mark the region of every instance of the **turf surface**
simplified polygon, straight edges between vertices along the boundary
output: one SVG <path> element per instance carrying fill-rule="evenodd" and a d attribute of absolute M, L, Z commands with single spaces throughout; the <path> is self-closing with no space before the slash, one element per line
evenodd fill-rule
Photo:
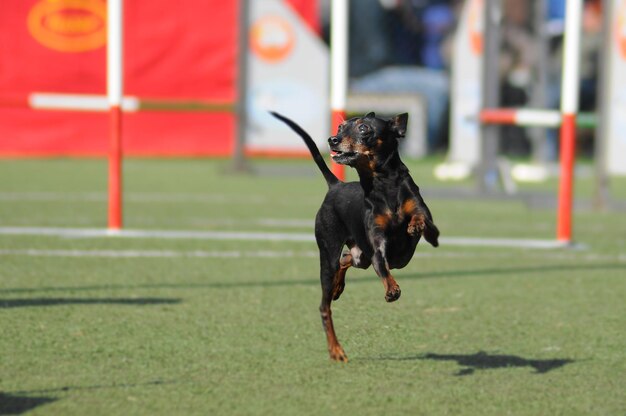
<path fill-rule="evenodd" d="M 0 235 L 0 414 L 14 413 L 78 415 L 143 414 L 285 415 L 329 414 L 476 415 L 617 415 L 626 413 L 626 249 L 626 223 L 623 212 L 580 211 L 574 215 L 576 240 L 586 244 L 585 250 L 542 250 L 443 246 L 437 249 L 421 244 L 411 265 L 396 273 L 403 297 L 394 304 L 385 304 L 383 287 L 372 271 L 349 270 L 345 293 L 333 306 L 336 331 L 351 361 L 347 365 L 329 362 L 317 309 L 320 295 L 315 243 L 282 242 L 51 237 Z M 168 230 L 220 230 L 312 233 L 312 220 L 326 187 L 309 162 L 256 162 L 257 175 L 227 175 L 227 162 L 200 160 L 130 160 L 125 163 L 126 182 L 125 221 L 127 228 Z M 0 226 L 101 227 L 106 226 L 106 164 L 102 160 L 58 160 L 0 161 Z M 531 210 L 522 202 L 436 197 L 441 185 L 431 178 L 433 160 L 409 165 L 444 236 L 553 238 L 555 225 L 554 210 Z M 588 182 L 581 181 L 579 196 L 591 189 Z M 624 183 L 616 182 L 616 193 L 623 192 Z"/>

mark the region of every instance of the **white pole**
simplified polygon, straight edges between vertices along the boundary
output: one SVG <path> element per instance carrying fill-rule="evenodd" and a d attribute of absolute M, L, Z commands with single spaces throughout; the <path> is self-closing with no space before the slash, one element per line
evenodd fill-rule
<path fill-rule="evenodd" d="M 331 134 L 335 134 L 338 126 L 346 117 L 346 104 L 348 69 L 348 27 L 349 23 L 348 6 L 348 0 L 331 0 L 331 26 L 330 30 L 331 68 L 330 86 L 331 90 Z M 341 180 L 345 180 L 345 170 L 343 165 L 333 164 L 332 169 L 333 173 Z"/>
<path fill-rule="evenodd" d="M 107 0 L 107 7 L 108 22 L 107 33 L 107 87 L 109 103 L 111 107 L 120 106 L 123 94 L 123 74 L 122 70 L 123 66 L 122 42 L 123 34 L 123 9 L 122 0 Z"/>
<path fill-rule="evenodd" d="M 108 222 L 109 229 L 113 231 L 118 230 L 122 227 L 122 147 L 121 126 L 122 120 L 121 108 L 123 93 L 123 0 L 107 0 L 107 91 L 110 115 L 109 176 L 109 199 Z"/>
<path fill-rule="evenodd" d="M 330 37 L 331 47 L 331 110 L 345 111 L 346 103 L 348 63 L 347 64 L 348 46 L 348 0 L 332 0 Z"/>
<path fill-rule="evenodd" d="M 561 102 L 561 112 L 564 114 L 575 114 L 578 110 L 579 80 L 580 54 L 580 46 L 582 7 L 582 0 L 566 0 L 566 7 L 563 60 Z"/>

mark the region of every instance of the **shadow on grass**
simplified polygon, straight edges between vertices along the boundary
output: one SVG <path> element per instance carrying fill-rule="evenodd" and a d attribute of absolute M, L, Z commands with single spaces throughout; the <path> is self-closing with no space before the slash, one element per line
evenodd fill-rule
<path fill-rule="evenodd" d="M 575 265 L 570 263 L 568 264 L 543 265 L 503 268 L 501 267 L 493 268 L 453 270 L 449 271 L 440 271 L 432 273 L 422 273 L 408 274 L 404 276 L 399 275 L 399 279 L 445 278 L 482 276 L 497 275 L 525 274 L 534 275 L 544 275 L 552 272 L 573 271 L 582 271 L 586 270 L 590 271 L 601 270 L 626 270 L 626 264 L 622 263 L 609 263 L 581 264 Z"/>
<path fill-rule="evenodd" d="M 119 305 L 142 306 L 162 304 L 178 304 L 182 300 L 173 298 L 30 298 L 26 299 L 0 299 L 0 309 L 24 307 L 40 307 L 53 306 L 76 305 L 94 305 L 98 304 L 113 305 Z"/>
<path fill-rule="evenodd" d="M 456 361 L 458 365 L 463 367 L 454 375 L 459 376 L 464 376 L 474 374 L 476 370 L 499 369 L 503 369 L 521 367 L 529 367 L 534 369 L 536 374 L 543 374 L 574 362 L 572 359 L 528 359 L 513 355 L 490 354 L 481 350 L 476 354 L 444 354 L 428 353 L 423 355 L 404 357 L 382 357 L 381 360 L 394 360 L 398 361 L 417 360 Z"/>
<path fill-rule="evenodd" d="M 216 282 L 198 283 L 161 283 L 130 285 L 122 284 L 82 286 L 19 288 L 12 288 L 0 289 L 0 293 L 22 293 L 68 291 L 87 291 L 141 289 L 174 289 L 178 290 L 193 289 L 217 289 L 263 287 L 283 287 L 303 285 L 310 285 L 319 286 L 319 279 L 291 279 L 283 280 L 235 281 L 231 282 L 222 280 Z M 516 274 L 529 275 L 545 275 L 552 272 L 596 270 L 626 270 L 626 266 L 622 263 L 598 263 L 596 264 L 586 264 L 574 265 L 570 264 L 544 265 L 504 268 L 465 269 L 418 273 L 414 273 L 403 275 L 399 272 L 396 276 L 400 284 L 405 280 L 429 279 L 434 278 L 450 278 Z M 347 285 L 362 283 L 368 283 L 381 280 L 375 276 L 352 279 L 348 276 Z"/>
<path fill-rule="evenodd" d="M 155 386 L 177 384 L 175 381 L 170 381 L 157 380 L 140 383 L 121 383 L 97 385 L 79 386 L 66 386 L 54 388 L 33 390 L 17 391 L 11 394 L 23 394 L 27 395 L 36 394 L 41 394 L 58 393 L 76 391 L 86 391 L 108 389 L 115 389 L 119 388 L 124 389 L 140 387 Z"/>
<path fill-rule="evenodd" d="M 44 397 L 35 397 L 19 396 L 0 392 L 0 415 L 19 415 L 29 411 L 39 406 L 56 401 L 56 398 Z"/>
<path fill-rule="evenodd" d="M 130 384 L 128 383 L 105 385 L 79 386 L 66 386 L 58 388 L 43 389 L 28 391 L 19 391 L 11 393 L 4 393 L 0 392 L 0 415 L 17 415 L 25 413 L 39 406 L 60 400 L 59 398 L 43 397 L 29 397 L 33 395 L 57 393 L 76 391 L 111 389 L 119 388 L 124 389 L 140 387 L 165 385 L 168 384 L 174 384 L 174 382 L 157 380 L 152 382 Z"/>

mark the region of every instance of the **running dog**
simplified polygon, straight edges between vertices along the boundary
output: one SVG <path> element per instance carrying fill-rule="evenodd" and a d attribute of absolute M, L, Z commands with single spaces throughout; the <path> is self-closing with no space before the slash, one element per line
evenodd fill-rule
<path fill-rule="evenodd" d="M 311 137 L 298 124 L 282 115 L 272 112 L 273 116 L 285 123 L 303 139 L 328 185 L 328 191 L 316 216 L 315 225 L 315 235 L 320 255 L 320 274 L 322 289 L 320 313 L 327 340 L 330 358 L 337 361 L 347 362 L 347 356 L 337 339 L 332 321 L 331 302 L 338 299 L 344 290 L 346 270 L 351 266 L 366 269 L 371 265 L 382 280 L 385 290 L 385 301 L 390 302 L 398 300 L 401 294 L 401 289 L 389 270 L 404 268 L 412 258 L 418 242 L 422 236 L 434 247 L 438 246 L 439 231 L 433 222 L 432 216 L 407 168 L 401 160 L 398 150 L 398 139 L 405 136 L 408 116 L 405 112 L 387 120 L 378 117 L 372 112 L 362 117 L 352 118 L 340 124 L 336 134 L 328 140 L 334 162 L 352 167 L 358 172 L 359 182 L 342 183 L 329 169 Z M 342 253 L 345 246 L 349 249 Z"/>

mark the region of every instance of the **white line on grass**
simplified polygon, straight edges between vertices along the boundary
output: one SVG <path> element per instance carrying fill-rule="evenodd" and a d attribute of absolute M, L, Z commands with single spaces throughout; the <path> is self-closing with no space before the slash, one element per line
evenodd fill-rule
<path fill-rule="evenodd" d="M 130 192 L 125 195 L 125 202 L 144 203 L 233 203 L 241 202 L 252 203 L 263 203 L 267 201 L 267 198 L 263 196 L 245 196 L 218 194 L 214 193 L 208 194 L 178 193 L 179 194 L 156 193 Z M 0 201 L 5 202 L 64 202 L 71 201 L 94 202 L 105 202 L 109 199 L 106 193 L 93 191 L 87 192 L 60 192 L 44 191 L 36 192 L 0 192 Z"/>
<path fill-rule="evenodd" d="M 232 250 L 230 251 L 181 251 L 159 250 L 91 250 L 21 249 L 10 249 L 8 250 L 0 249 L 0 256 L 20 256 L 43 257 L 69 257 L 122 258 L 282 258 L 305 257 L 318 257 L 317 251 L 273 251 L 269 250 L 247 251 Z"/>
<path fill-rule="evenodd" d="M 0 234 L 9 235 L 29 235 L 52 236 L 75 238 L 100 238 L 104 237 L 137 238 L 178 239 L 190 239 L 234 241 L 288 241 L 311 242 L 315 241 L 314 236 L 310 233 L 285 233 L 251 232 L 207 231 L 154 230 L 132 230 L 128 229 L 120 230 L 96 229 L 41 227 L 0 227 Z"/>
<path fill-rule="evenodd" d="M 115 237 L 122 238 L 193 239 L 231 241 L 264 241 L 287 242 L 315 242 L 314 236 L 310 233 L 245 232 L 229 231 L 193 231 L 171 230 L 136 230 L 128 229 L 118 230 L 75 228 L 36 227 L 0 227 L 0 235 L 28 235 L 51 236 L 74 238 L 92 238 Z M 585 247 L 579 244 L 574 246 L 568 243 L 554 240 L 495 238 L 445 237 L 440 239 L 441 245 L 446 246 L 492 247 L 511 248 L 544 249 L 552 249 L 572 247 L 580 249 Z"/>
<path fill-rule="evenodd" d="M 24 249 L 0 249 L 0 256 L 54 257 L 77 258 L 206 258 L 234 259 L 251 258 L 279 259 L 284 258 L 318 258 L 318 250 L 304 250 L 300 251 L 286 250 L 239 250 L 217 251 L 204 251 L 200 250 L 188 251 L 156 250 L 111 250 L 45 249 L 28 248 Z M 469 252 L 423 251 L 414 253 L 414 258 L 466 258 L 471 259 L 482 258 L 501 259 L 519 255 L 514 252 L 501 252 L 497 253 L 484 251 L 476 252 Z M 570 253 L 557 254 L 552 252 L 539 257 L 554 260 L 570 260 L 626 262 L 626 254 L 610 255 Z"/>
<path fill-rule="evenodd" d="M 0 249 L 0 256 L 58 257 L 101 258 L 223 258 L 268 258 L 272 259 L 279 258 L 318 258 L 318 251 L 308 250 L 299 251 L 287 250 L 251 250 L 205 251 L 200 250 L 188 251 L 156 250 L 102 250 L 98 249 L 90 250 L 66 249 L 42 249 L 29 248 L 25 249 Z M 470 258 L 475 257 L 475 253 L 424 252 L 415 253 L 414 257 L 425 258 L 443 257 L 462 258 Z"/>
<path fill-rule="evenodd" d="M 572 245 L 571 243 L 555 240 L 525 239 L 497 238 L 484 238 L 462 237 L 444 237 L 440 239 L 441 245 L 495 247 L 518 248 L 545 249 L 552 249 L 572 247 L 573 248 L 585 248 L 581 245 Z"/>
<path fill-rule="evenodd" d="M 306 219 L 287 219 L 265 218 L 261 218 L 255 221 L 260 225 L 271 227 L 286 227 L 303 228 L 308 227 L 312 228 L 314 225 L 314 221 Z"/>

